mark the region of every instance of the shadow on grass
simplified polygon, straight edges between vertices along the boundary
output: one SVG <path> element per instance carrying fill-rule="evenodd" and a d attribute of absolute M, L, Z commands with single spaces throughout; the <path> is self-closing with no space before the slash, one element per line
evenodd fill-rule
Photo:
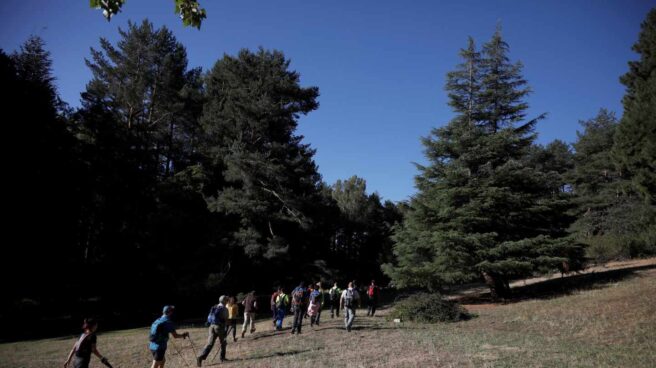
<path fill-rule="evenodd" d="M 500 301 L 504 303 L 514 303 L 529 299 L 548 299 L 561 296 L 569 295 L 576 291 L 585 290 L 601 289 L 612 283 L 635 277 L 637 271 L 656 268 L 656 265 L 647 265 L 628 268 L 581 274 L 559 278 L 555 278 L 528 285 L 515 287 L 511 289 L 512 295 L 507 299 Z M 499 302 L 499 300 L 493 300 L 489 292 L 485 292 L 477 295 L 469 295 L 458 298 L 457 301 L 462 304 L 485 304 Z"/>
<path fill-rule="evenodd" d="M 304 353 L 309 352 L 313 352 L 324 349 L 321 347 L 312 349 L 296 350 L 283 351 L 279 352 L 273 352 L 262 354 L 257 354 L 247 357 L 243 358 L 231 359 L 227 361 L 228 363 L 237 362 L 243 362 L 264 359 L 279 357 L 290 356 Z M 207 365 L 208 366 L 222 365 L 225 363 L 215 363 Z"/>

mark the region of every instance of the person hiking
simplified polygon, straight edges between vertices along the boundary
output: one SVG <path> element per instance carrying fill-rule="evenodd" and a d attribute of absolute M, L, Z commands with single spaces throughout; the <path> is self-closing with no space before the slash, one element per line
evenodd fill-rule
<path fill-rule="evenodd" d="M 298 287 L 293 290 L 291 294 L 292 300 L 292 309 L 294 316 L 293 325 L 291 333 L 294 334 L 297 332 L 301 335 L 302 325 L 303 319 L 306 312 L 307 296 L 307 292 L 303 282 L 301 282 Z"/>
<path fill-rule="evenodd" d="M 233 342 L 237 341 L 236 335 L 237 331 L 237 321 L 239 314 L 239 307 L 234 296 L 230 296 L 227 301 L 226 307 L 228 311 L 228 318 L 226 335 L 229 336 L 231 332 L 233 337 Z"/>
<path fill-rule="evenodd" d="M 247 328 L 250 324 L 250 332 L 251 334 L 256 331 L 255 324 L 255 318 L 257 310 L 257 298 L 255 294 L 255 291 L 251 291 L 240 304 L 244 305 L 244 321 L 242 329 L 241 337 L 244 338 Z"/>
<path fill-rule="evenodd" d="M 352 326 L 354 321 L 356 308 L 356 303 L 360 299 L 358 291 L 356 290 L 353 282 L 349 282 L 347 289 L 343 291 L 340 300 L 340 307 L 344 310 L 345 324 L 345 329 L 349 332 L 351 332 Z"/>
<path fill-rule="evenodd" d="M 167 348 L 167 344 L 170 334 L 175 338 L 185 338 L 189 337 L 189 333 L 187 332 L 180 334 L 176 331 L 176 328 L 171 318 L 176 307 L 168 305 L 163 308 L 163 315 L 152 323 L 149 338 L 150 341 L 149 348 L 153 356 L 153 362 L 151 368 L 163 368 L 165 364 L 165 355 Z"/>
<path fill-rule="evenodd" d="M 320 322 L 320 319 L 324 305 L 325 299 L 325 291 L 322 286 L 321 282 L 317 282 L 315 291 L 316 290 L 318 294 L 319 306 L 316 319 L 316 325 L 318 326 Z"/>
<path fill-rule="evenodd" d="M 331 315 L 331 318 L 334 318 L 335 316 L 339 317 L 340 303 L 340 299 L 342 291 L 338 286 L 336 281 L 333 286 L 329 291 L 329 299 Z"/>
<path fill-rule="evenodd" d="M 109 363 L 106 357 L 102 356 L 97 349 L 96 343 L 97 343 L 96 331 L 98 326 L 97 321 L 91 318 L 88 318 L 84 320 L 82 328 L 83 332 L 78 340 L 74 345 L 67 358 L 64 364 L 64 368 L 68 367 L 73 357 L 76 357 L 73 361 L 73 368 L 89 368 L 92 353 L 98 357 L 102 363 L 108 367 L 112 367 Z"/>
<path fill-rule="evenodd" d="M 372 280 L 370 285 L 367 290 L 367 299 L 368 309 L 367 316 L 374 316 L 379 298 L 380 288 L 375 284 L 375 280 Z"/>
<path fill-rule="evenodd" d="M 280 285 L 279 287 L 276 288 L 276 289 L 271 296 L 270 303 L 272 314 L 274 328 L 276 326 L 277 316 L 277 314 L 276 301 L 281 289 Z"/>
<path fill-rule="evenodd" d="M 311 292 L 309 298 L 309 303 L 307 313 L 310 317 L 310 323 L 311 327 L 315 325 L 319 325 L 319 320 L 323 298 L 323 294 L 319 289 L 320 286 L 318 282 L 315 288 L 310 288 Z"/>
<path fill-rule="evenodd" d="M 219 303 L 211 308 L 208 317 L 207 322 L 210 324 L 208 332 L 208 341 L 201 354 L 195 359 L 198 367 L 202 367 L 202 361 L 207 358 L 214 345 L 217 338 L 219 339 L 220 349 L 220 358 L 221 362 L 226 361 L 227 335 L 226 329 L 228 317 L 229 317 L 226 305 L 228 298 L 223 294 L 219 299 Z"/>
<path fill-rule="evenodd" d="M 284 289 L 280 287 L 278 295 L 275 302 L 276 314 L 276 330 L 281 330 L 282 328 L 284 317 L 286 316 L 287 310 L 290 304 L 289 295 L 285 294 Z"/>

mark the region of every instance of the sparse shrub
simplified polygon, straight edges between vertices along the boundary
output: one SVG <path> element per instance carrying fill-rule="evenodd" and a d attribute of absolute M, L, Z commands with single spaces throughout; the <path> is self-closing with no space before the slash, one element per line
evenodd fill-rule
<path fill-rule="evenodd" d="M 425 323 L 448 322 L 455 322 L 468 319 L 472 317 L 462 306 L 455 302 L 444 299 L 439 293 L 427 293 L 424 292 L 412 295 L 396 303 L 394 309 L 389 315 L 388 319 L 394 319 L 399 318 L 404 321 L 408 321 Z"/>

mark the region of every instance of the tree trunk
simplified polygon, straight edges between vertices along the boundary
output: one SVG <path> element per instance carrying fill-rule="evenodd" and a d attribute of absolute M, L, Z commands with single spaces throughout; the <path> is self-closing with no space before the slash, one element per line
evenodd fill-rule
<path fill-rule="evenodd" d="M 486 284 L 490 289 L 492 299 L 496 300 L 501 299 L 505 299 L 510 296 L 510 292 L 509 283 L 502 277 L 493 273 L 483 272 L 482 274 L 484 278 Z"/>

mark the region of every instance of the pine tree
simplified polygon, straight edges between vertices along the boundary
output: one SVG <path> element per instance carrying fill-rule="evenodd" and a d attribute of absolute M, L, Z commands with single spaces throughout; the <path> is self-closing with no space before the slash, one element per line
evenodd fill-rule
<path fill-rule="evenodd" d="M 572 226 L 572 230 L 577 238 L 590 245 L 588 249 L 590 256 L 600 261 L 605 261 L 616 258 L 625 258 L 648 254 L 654 250 L 648 240 L 649 236 L 650 222 L 654 215 L 654 207 L 644 203 L 636 193 L 630 179 L 613 162 L 611 152 L 619 124 L 614 114 L 602 108 L 594 118 L 580 122 L 583 132 L 577 132 L 577 139 L 575 143 L 574 168 L 566 175 L 576 197 L 575 222 Z"/>
<path fill-rule="evenodd" d="M 560 212 L 567 207 L 566 194 L 553 191 L 553 183 L 546 173 L 529 164 L 527 158 L 535 136 L 533 129 L 540 117 L 525 122 L 526 98 L 529 91 L 521 74 L 521 63 L 511 64 L 507 56 L 508 48 L 498 30 L 490 41 L 484 45 L 479 64 L 480 77 L 466 80 L 457 77 L 467 73 L 471 57 L 474 53 L 471 46 L 460 54 L 466 59 L 455 72 L 449 74 L 446 86 L 456 117 L 444 127 L 433 130 L 423 141 L 429 166 L 419 166 L 421 174 L 416 177 L 418 193 L 413 199 L 403 224 L 399 226 L 395 235 L 397 264 L 383 266 L 397 286 L 416 286 L 434 289 L 446 283 L 465 282 L 481 276 L 490 287 L 493 296 L 507 297 L 510 279 L 528 275 L 537 271 L 564 267 L 582 256 L 581 249 L 567 238 Z M 473 102 L 465 104 L 459 102 L 465 98 Z M 471 91 L 478 91 L 473 98 L 468 97 Z"/>
<path fill-rule="evenodd" d="M 314 206 L 321 203 L 321 179 L 313 160 L 314 150 L 302 142 L 303 137 L 295 134 L 299 117 L 318 108 L 318 89 L 314 87 L 301 87 L 299 73 L 289 70 L 289 62 L 281 52 L 260 49 L 256 52 L 241 50 L 237 56 L 225 56 L 217 62 L 206 78 L 207 102 L 204 109 L 202 122 L 208 143 L 204 150 L 209 160 L 205 168 L 214 183 L 205 191 L 209 208 L 216 213 L 223 213 L 228 216 L 232 235 L 229 243 L 252 262 L 268 260 L 267 265 L 273 267 L 293 255 L 294 263 L 303 264 L 304 256 L 313 261 L 319 247 L 311 247 Z M 300 272 L 301 267 L 296 267 L 291 272 Z"/>
<path fill-rule="evenodd" d="M 640 54 L 640 60 L 629 62 L 630 70 L 620 80 L 628 88 L 623 100 L 624 114 L 618 127 L 613 150 L 613 158 L 619 165 L 622 171 L 631 176 L 633 183 L 648 203 L 656 203 L 656 7 L 650 11 L 642 25 L 638 42 L 633 46 L 633 50 Z"/>

